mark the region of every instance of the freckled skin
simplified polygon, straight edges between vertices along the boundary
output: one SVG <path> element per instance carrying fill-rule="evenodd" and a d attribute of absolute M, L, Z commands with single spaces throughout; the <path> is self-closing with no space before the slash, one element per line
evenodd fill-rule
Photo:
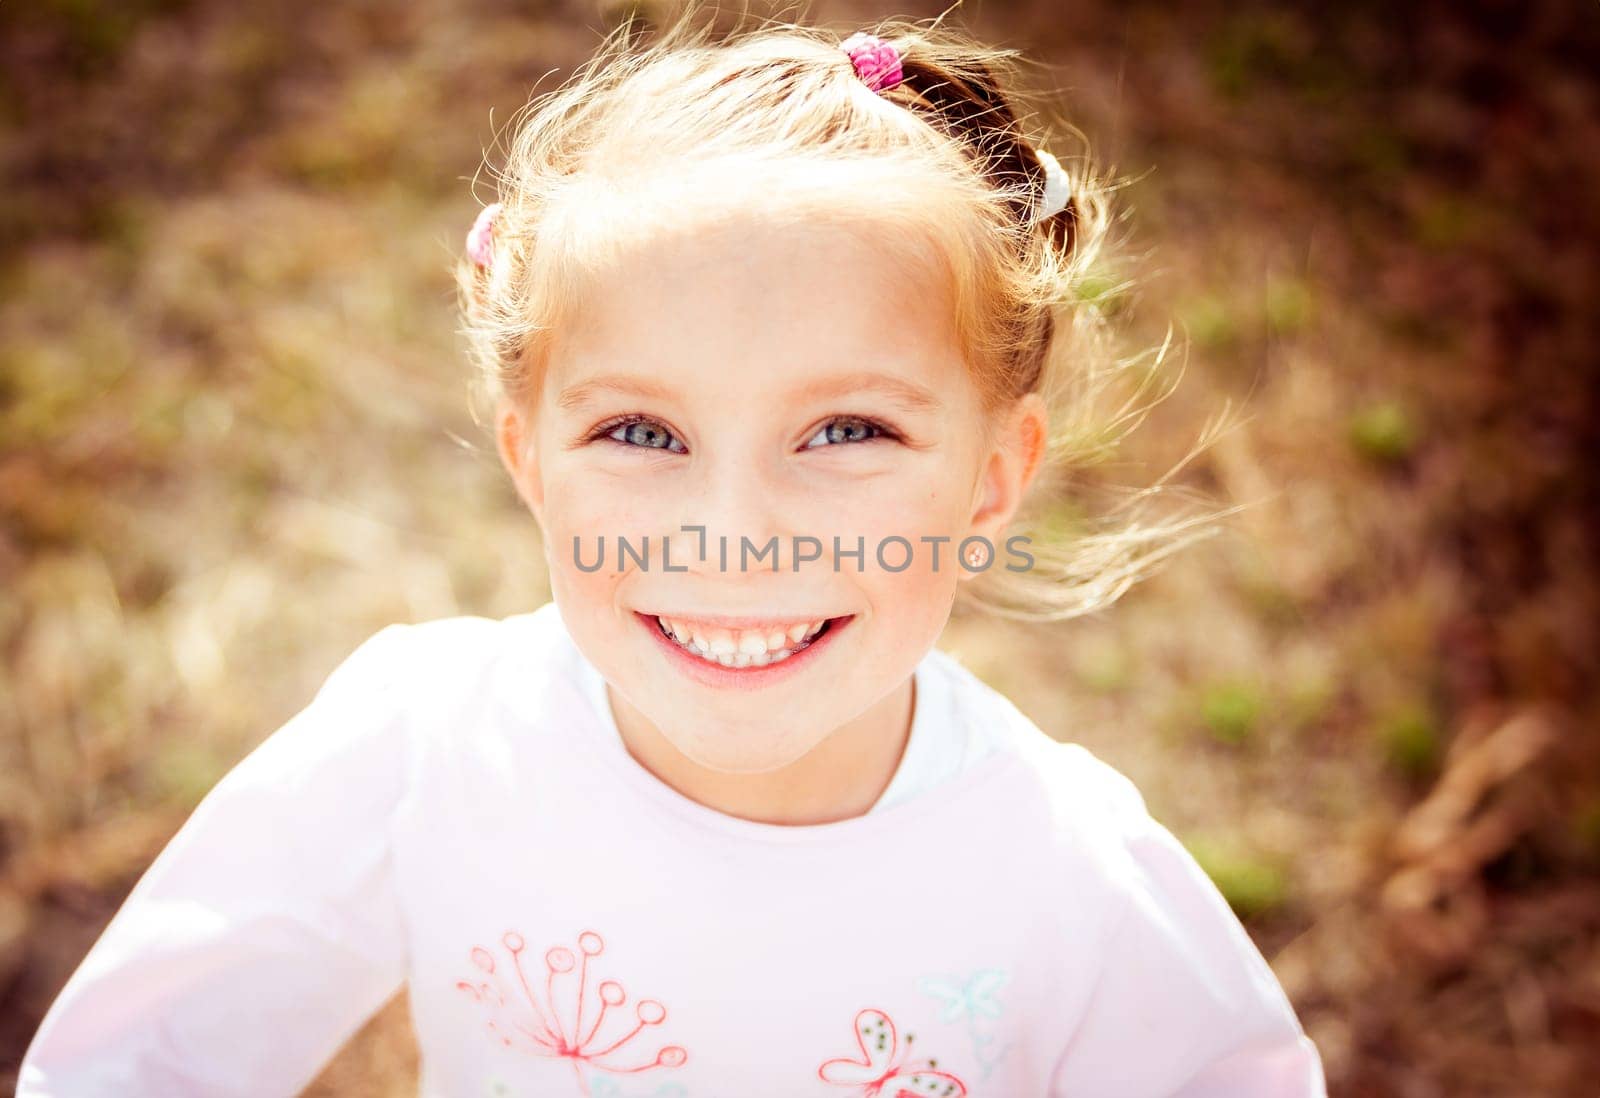
<path fill-rule="evenodd" d="M 573 329 L 560 333 L 534 410 L 502 404 L 497 419 L 502 460 L 543 531 L 554 595 L 577 644 L 606 677 L 617 723 L 630 753 L 665 782 L 694 799 L 730 814 L 771 822 L 812 823 L 856 815 L 870 807 L 898 765 L 912 711 L 912 670 L 941 634 L 964 571 L 954 549 L 968 535 L 986 535 L 997 547 L 1042 454 L 1045 412 L 1033 394 L 1003 412 L 998 444 L 984 448 L 979 400 L 951 330 L 950 291 L 856 227 L 746 222 L 658 238 L 632 248 L 626 262 L 599 272 Z M 854 618 L 802 672 L 759 691 L 715 689 L 689 679 L 642 629 L 633 611 Z M 798 400 L 802 387 L 864 369 L 914 382 L 937 395 L 938 409 L 910 411 L 872 389 Z M 604 375 L 642 378 L 668 387 L 669 397 L 604 391 L 578 408 L 563 408 L 556 399 L 572 386 Z M 847 442 L 818 433 L 841 417 L 868 417 L 902 435 Z M 891 535 L 913 543 L 912 564 L 900 573 L 881 568 L 873 549 Z M 736 565 L 741 534 L 758 546 L 779 537 L 778 572 L 768 560 L 744 573 Z M 640 546 L 649 534 L 652 566 L 617 568 L 616 537 Z M 794 571 L 789 546 L 801 534 L 822 540 L 823 557 Z M 574 537 L 592 566 L 602 533 L 609 553 L 604 568 L 588 574 L 575 567 Z M 865 538 L 865 564 L 846 558 L 833 570 L 833 537 L 849 549 Z M 589 436 L 623 415 L 646 417 L 644 428 Z M 709 550 L 703 563 L 685 524 L 706 526 Z M 715 538 L 729 538 L 730 571 L 719 571 Z M 660 567 L 661 536 L 672 540 L 673 573 Z M 936 570 L 926 537 L 944 537 Z M 904 561 L 903 546 L 884 550 L 890 567 Z"/>

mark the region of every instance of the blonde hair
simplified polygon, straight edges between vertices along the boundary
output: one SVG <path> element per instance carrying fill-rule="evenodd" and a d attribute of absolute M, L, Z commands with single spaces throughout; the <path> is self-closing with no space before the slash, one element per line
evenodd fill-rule
<path fill-rule="evenodd" d="M 1045 166 L 1014 108 L 1018 51 L 987 46 L 943 23 L 887 19 L 870 29 L 900 53 L 904 79 L 880 93 L 866 87 L 830 30 L 774 21 L 720 33 L 698 22 L 692 5 L 650 42 L 637 40 L 631 22 L 619 26 L 560 88 L 530 100 L 513 121 L 514 137 L 499 182 L 492 265 L 462 255 L 457 265 L 458 298 L 482 398 L 532 407 L 554 338 L 585 296 L 587 281 L 633 239 L 688 232 L 744 216 L 863 224 L 906 262 L 943 275 L 954 290 L 954 329 L 981 398 L 991 442 L 998 411 L 1029 392 L 1040 392 L 1052 410 L 1044 471 L 1028 503 L 1051 497 L 1051 472 L 1100 459 L 1144 411 L 1133 396 L 1112 413 L 1101 407 L 1112 382 L 1134 364 L 1112 356 L 1102 315 L 1078 295 L 1112 228 L 1108 185 L 1097 178 L 1087 156 L 1056 155 L 1070 186 L 1065 209 L 1038 221 L 1032 216 L 1044 188 Z M 1034 565 L 1025 572 L 992 567 L 959 588 L 966 598 L 1004 616 L 1040 621 L 1070 618 L 1106 606 L 1172 551 L 1209 532 L 1209 515 L 1146 523 L 1144 511 L 1160 483 L 1065 538 L 1049 536 L 1047 515 L 1030 536 Z M 1014 526 L 1029 527 L 1025 509 Z"/>

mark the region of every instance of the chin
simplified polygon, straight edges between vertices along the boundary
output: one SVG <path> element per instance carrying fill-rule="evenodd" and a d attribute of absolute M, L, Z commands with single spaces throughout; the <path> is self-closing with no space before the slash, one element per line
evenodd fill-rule
<path fill-rule="evenodd" d="M 693 738 L 685 740 L 669 737 L 669 742 L 690 761 L 703 768 L 729 774 L 756 774 L 777 770 L 796 762 L 815 747 L 816 743 L 773 742 L 771 728 L 746 736 L 717 737 L 711 741 Z"/>

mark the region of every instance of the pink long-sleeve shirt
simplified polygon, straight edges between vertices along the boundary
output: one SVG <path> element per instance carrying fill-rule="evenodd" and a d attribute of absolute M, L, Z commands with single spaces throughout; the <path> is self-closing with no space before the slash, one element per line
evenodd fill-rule
<path fill-rule="evenodd" d="M 1325 1095 L 1321 1064 L 1274 975 L 1213 884 L 1122 775 L 1080 746 L 1055 742 L 951 656 L 934 649 L 917 665 L 914 723 L 900 773 L 872 812 L 832 824 L 787 827 L 730 817 L 679 794 L 637 763 L 620 742 L 600 677 L 550 605 L 501 620 L 462 616 L 378 631 L 335 670 L 312 701 L 223 778 L 146 873 L 48 1012 L 21 1066 L 18 1097 L 294 1095 L 393 992 L 406 985 L 420 1052 L 422 1098 L 908 1098 L 931 1095 L 989 1098 L 1296 1098 Z"/>

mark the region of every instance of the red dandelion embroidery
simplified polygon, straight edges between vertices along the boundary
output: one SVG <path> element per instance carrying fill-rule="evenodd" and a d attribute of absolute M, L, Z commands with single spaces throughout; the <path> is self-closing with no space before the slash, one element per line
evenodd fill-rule
<path fill-rule="evenodd" d="M 687 1061 L 687 1050 L 673 1044 L 661 1047 L 650 1061 L 638 1062 L 638 1048 L 628 1049 L 647 1027 L 663 1024 L 667 1009 L 655 999 L 640 999 L 633 1009 L 632 1027 L 616 1035 L 628 1022 L 624 1014 L 612 1013 L 615 1022 L 606 1036 L 600 1034 L 609 1012 L 626 1004 L 627 996 L 622 984 L 609 978 L 597 984 L 592 1021 L 584 1025 L 591 1006 L 586 998 L 589 961 L 604 952 L 603 938 L 591 930 L 578 936 L 579 955 L 562 945 L 549 949 L 544 956 L 545 973 L 543 1003 L 536 993 L 524 960 L 526 945 L 521 934 L 509 930 L 500 940 L 510 956 L 509 965 L 498 963 L 494 954 L 482 946 L 472 948 L 469 959 L 480 975 L 455 985 L 488 1008 L 487 1030 L 505 1047 L 520 1048 L 540 1058 L 568 1059 L 585 1094 L 589 1093 L 582 1066 L 618 1074 L 634 1074 L 662 1067 L 678 1067 Z M 577 978 L 570 1011 L 559 1010 L 556 1001 L 556 981 L 577 969 Z M 508 994 L 506 982 L 515 979 L 515 989 Z M 632 1063 L 622 1063 L 621 1057 L 632 1058 Z"/>
<path fill-rule="evenodd" d="M 885 1012 L 874 1009 L 863 1009 L 855 1016 L 855 1033 L 862 1060 L 839 1058 L 827 1060 L 818 1069 L 819 1078 L 828 1083 L 856 1087 L 857 1098 L 967 1098 L 967 1086 L 954 1075 L 938 1070 L 936 1060 L 906 1062 L 914 1035 L 907 1033 L 903 1050 L 900 1045 L 895 1025 Z"/>

